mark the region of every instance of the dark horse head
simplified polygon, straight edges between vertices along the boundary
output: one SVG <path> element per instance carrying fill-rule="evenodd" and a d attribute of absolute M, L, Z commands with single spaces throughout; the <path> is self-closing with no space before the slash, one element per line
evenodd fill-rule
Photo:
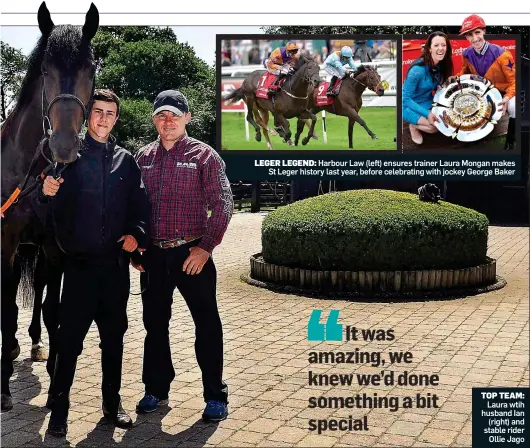
<path fill-rule="evenodd" d="M 319 65 L 315 62 L 312 57 L 303 55 L 296 61 L 295 68 L 295 74 L 292 76 L 302 76 L 307 83 L 313 87 L 317 87 L 321 79 L 319 75 L 320 69 Z"/>
<path fill-rule="evenodd" d="M 361 83 L 363 85 L 370 90 L 371 90 L 379 96 L 383 96 L 385 90 L 382 84 L 380 75 L 378 74 L 377 69 L 370 66 L 361 65 L 357 69 L 353 74 L 354 79 Z"/>
<path fill-rule="evenodd" d="M 43 128 L 49 136 L 49 146 L 56 163 L 70 163 L 76 159 L 80 143 L 79 134 L 86 118 L 94 87 L 95 63 L 90 43 L 97 31 L 99 23 L 99 15 L 96 7 L 92 3 L 86 15 L 85 23 L 82 28 L 69 25 L 54 26 L 44 1 L 38 10 L 38 21 L 42 36 L 33 54 L 26 79 L 30 79 L 36 76 L 42 76 L 42 102 Z"/>

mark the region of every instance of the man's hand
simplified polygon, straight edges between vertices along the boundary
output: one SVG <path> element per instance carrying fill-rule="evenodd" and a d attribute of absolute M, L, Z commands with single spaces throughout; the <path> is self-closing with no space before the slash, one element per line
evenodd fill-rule
<path fill-rule="evenodd" d="M 130 259 L 130 264 L 137 270 L 141 272 L 145 272 L 145 270 L 141 264 L 136 264 L 133 260 L 133 258 Z M 142 253 L 143 252 L 147 249 L 139 248 L 138 247 L 138 252 Z"/>
<path fill-rule="evenodd" d="M 47 176 L 44 181 L 43 186 L 43 190 L 42 190 L 44 195 L 52 197 L 55 196 L 60 186 L 64 181 L 63 177 L 58 179 L 58 180 L 55 179 L 51 176 Z"/>
<path fill-rule="evenodd" d="M 125 251 L 129 252 L 133 252 L 138 246 L 138 244 L 135 238 L 131 235 L 124 235 L 117 241 L 119 242 L 124 241 L 123 248 Z"/>
<path fill-rule="evenodd" d="M 507 112 L 507 105 L 511 98 L 505 97 L 497 104 L 498 111 L 501 111 L 503 115 Z"/>
<path fill-rule="evenodd" d="M 210 256 L 209 252 L 201 248 L 195 246 L 190 248 L 190 254 L 183 264 L 183 271 L 190 275 L 199 274 L 202 270 L 207 261 Z"/>
<path fill-rule="evenodd" d="M 431 112 L 430 112 L 427 118 L 428 122 L 433 126 L 434 126 L 436 122 L 440 122 L 440 119 L 435 115 Z"/>

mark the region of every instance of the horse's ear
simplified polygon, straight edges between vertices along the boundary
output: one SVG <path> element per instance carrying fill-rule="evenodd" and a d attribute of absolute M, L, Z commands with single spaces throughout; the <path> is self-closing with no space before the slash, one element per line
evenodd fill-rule
<path fill-rule="evenodd" d="M 50 13 L 44 1 L 43 1 L 39 8 L 38 13 L 38 20 L 39 28 L 43 36 L 48 37 L 54 27 L 54 24 L 51 18 Z"/>
<path fill-rule="evenodd" d="M 99 25 L 99 14 L 98 10 L 92 2 L 91 5 L 86 15 L 85 22 L 83 29 L 83 36 L 89 41 L 94 37 L 97 32 Z"/>

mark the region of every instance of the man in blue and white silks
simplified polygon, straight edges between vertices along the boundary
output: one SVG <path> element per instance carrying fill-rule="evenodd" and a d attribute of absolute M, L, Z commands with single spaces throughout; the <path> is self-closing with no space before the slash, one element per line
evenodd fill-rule
<path fill-rule="evenodd" d="M 337 96 L 340 90 L 341 82 L 338 85 L 334 92 L 333 87 L 338 78 L 342 81 L 347 74 L 346 70 L 343 66 L 348 65 L 353 70 L 357 69 L 353 61 L 353 52 L 350 46 L 345 46 L 339 51 L 332 52 L 326 59 L 324 63 L 324 69 L 328 74 L 333 75 L 326 93 L 327 96 Z"/>

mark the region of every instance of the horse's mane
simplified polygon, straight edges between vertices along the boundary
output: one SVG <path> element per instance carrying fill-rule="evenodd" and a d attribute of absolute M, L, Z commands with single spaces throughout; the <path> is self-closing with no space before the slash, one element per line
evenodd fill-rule
<path fill-rule="evenodd" d="M 47 52 L 50 62 L 63 72 L 75 71 L 86 62 L 89 58 L 93 59 L 92 49 L 88 40 L 82 36 L 82 28 L 78 26 L 66 25 L 61 25 L 54 27 L 49 36 L 41 36 L 28 58 L 28 68 L 25 76 L 22 82 L 16 105 L 4 122 L 1 127 L 2 147 L 4 143 L 3 141 L 8 132 L 9 128 L 18 112 L 28 105 L 33 99 L 35 94 L 34 89 L 35 83 L 41 76 L 41 65 L 44 59 L 44 56 Z"/>
<path fill-rule="evenodd" d="M 26 106 L 33 98 L 33 84 L 41 75 L 41 67 L 46 51 L 48 54 L 51 62 L 61 70 L 75 70 L 86 61 L 87 58 L 93 57 L 91 47 L 88 41 L 83 38 L 81 27 L 69 25 L 59 25 L 54 28 L 49 37 L 41 36 L 36 46 L 28 58 L 28 69 L 25 77 L 22 83 L 19 95 L 15 109 Z"/>
<path fill-rule="evenodd" d="M 353 76 L 356 78 L 357 76 L 366 71 L 369 67 L 362 65 L 360 65 L 354 72 Z"/>
<path fill-rule="evenodd" d="M 47 39 L 45 36 L 41 36 L 38 41 L 36 46 L 28 57 L 28 68 L 25 76 L 22 82 L 15 108 L 10 113 L 2 125 L 2 139 L 6 135 L 10 125 L 12 122 L 17 110 L 21 109 L 33 99 L 33 85 L 36 80 L 41 74 L 40 68 L 46 48 Z"/>
<path fill-rule="evenodd" d="M 78 26 L 66 25 L 62 25 L 54 28 L 48 40 L 47 50 L 51 59 L 55 65 L 61 69 L 72 71 L 79 69 L 86 61 L 93 58 L 92 49 L 88 40 L 82 36 L 82 28 Z"/>
<path fill-rule="evenodd" d="M 313 62 L 315 62 L 314 58 L 312 56 L 308 55 L 301 55 L 301 57 L 296 61 L 295 68 L 297 70 L 299 69 L 308 63 Z"/>

